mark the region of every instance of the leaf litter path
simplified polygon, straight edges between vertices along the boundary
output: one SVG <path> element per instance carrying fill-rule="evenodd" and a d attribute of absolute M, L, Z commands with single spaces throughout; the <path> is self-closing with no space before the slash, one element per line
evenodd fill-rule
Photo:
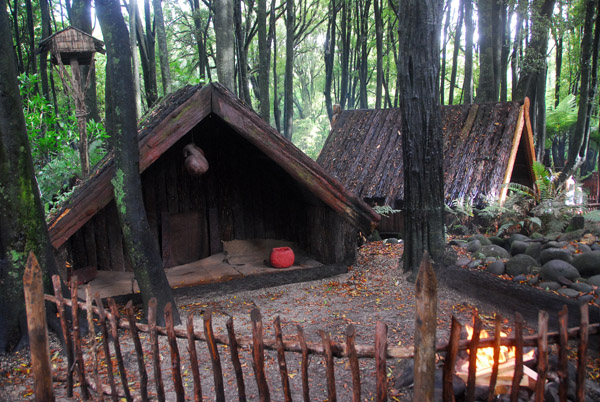
<path fill-rule="evenodd" d="M 249 291 L 236 291 L 225 294 L 203 292 L 201 288 L 177 292 L 176 300 L 184 323 L 187 314 L 195 314 L 195 330 L 202 331 L 202 313 L 209 310 L 213 311 L 213 325 L 215 332 L 226 333 L 225 322 L 233 316 L 236 335 L 251 336 L 250 311 L 258 307 L 262 313 L 265 339 L 274 337 L 272 321 L 276 316 L 280 316 L 284 338 L 296 338 L 296 325 L 301 325 L 309 341 L 320 342 L 319 329 L 329 333 L 332 339 L 343 343 L 345 329 L 350 324 L 356 326 L 356 344 L 373 344 L 375 323 L 382 320 L 388 327 L 388 344 L 408 347 L 413 344 L 414 324 L 414 286 L 399 267 L 403 246 L 373 242 L 360 247 L 357 263 L 345 274 L 326 279 Z M 471 320 L 473 310 L 477 309 L 487 328 L 492 328 L 495 309 L 491 306 L 448 289 L 441 285 L 438 289 L 438 342 L 446 341 L 450 327 L 450 320 L 453 314 L 464 323 Z M 32 398 L 32 383 L 27 351 L 0 358 L 0 400 L 27 400 Z M 322 401 L 327 399 L 327 385 L 325 379 L 325 366 L 322 358 L 313 355 L 308 365 L 312 400 Z M 206 345 L 197 341 L 204 400 L 215 401 L 211 364 Z M 351 400 L 352 381 L 347 359 L 336 359 L 335 371 L 338 400 Z M 139 381 L 131 337 L 125 333 L 122 346 L 126 368 L 130 374 L 129 383 L 134 395 L 139 395 Z M 272 401 L 284 400 L 275 352 L 267 351 L 265 355 Z M 365 401 L 373 401 L 375 389 L 374 363 L 367 359 L 361 359 L 362 396 Z M 237 400 L 235 378 L 226 346 L 219 346 L 223 369 L 227 400 Z M 286 358 L 294 400 L 301 400 L 300 360 L 296 353 L 287 353 Z M 258 400 L 249 350 L 243 348 L 240 352 L 246 383 L 246 390 L 249 400 Z M 161 336 L 163 376 L 168 400 L 175 400 L 171 378 L 170 361 L 166 340 Z M 179 345 L 187 397 L 191 398 L 193 385 L 186 341 L 180 340 Z M 393 377 L 399 373 L 400 361 L 389 360 L 390 400 L 411 400 L 410 395 L 393 388 Z M 55 377 L 65 378 L 66 363 L 55 340 L 51 346 L 52 363 Z M 148 342 L 143 340 L 148 377 L 153 379 Z M 66 400 L 64 382 L 56 382 L 55 389 L 58 400 Z M 510 321 L 505 319 L 505 330 L 509 332 Z M 86 364 L 90 364 L 91 356 L 86 356 Z M 113 371 L 118 379 L 116 363 Z M 150 386 L 151 399 L 155 388 Z M 505 312 L 499 312 L 506 317 L 511 317 Z M 74 401 L 79 393 L 76 387 Z"/>

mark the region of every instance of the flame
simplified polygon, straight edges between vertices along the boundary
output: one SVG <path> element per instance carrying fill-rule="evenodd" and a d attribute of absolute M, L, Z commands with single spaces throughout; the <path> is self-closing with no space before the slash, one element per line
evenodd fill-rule
<path fill-rule="evenodd" d="M 494 347 L 486 347 L 484 348 L 477 348 L 477 354 L 476 363 L 478 371 L 487 369 L 487 368 L 491 369 L 494 363 Z M 516 351 L 515 347 L 501 346 L 499 356 L 499 365 L 515 359 L 516 355 Z M 472 340 L 474 330 L 472 326 L 464 325 L 468 335 L 466 339 Z M 534 350 L 531 351 L 523 355 L 523 361 L 528 361 L 533 359 L 534 355 Z M 490 338 L 489 333 L 485 330 L 480 330 L 480 339 Z M 505 332 L 500 332 L 500 337 L 506 337 L 508 336 Z M 468 366 L 468 361 L 464 363 Z M 468 349 L 467 353 L 471 353 Z"/>

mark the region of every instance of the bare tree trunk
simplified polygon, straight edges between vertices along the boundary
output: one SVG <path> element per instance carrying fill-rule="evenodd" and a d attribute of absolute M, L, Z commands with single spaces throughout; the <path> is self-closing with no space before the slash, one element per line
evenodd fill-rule
<path fill-rule="evenodd" d="M 589 140 L 591 114 L 595 101 L 597 86 L 598 54 L 600 43 L 600 7 L 597 0 L 587 0 L 583 35 L 581 49 L 581 88 L 578 105 L 578 115 L 574 134 L 572 136 L 569 143 L 568 158 L 565 166 L 558 179 L 558 185 L 564 183 L 581 165 L 585 159 Z M 596 27 L 592 35 L 594 15 L 596 13 Z"/>
<path fill-rule="evenodd" d="M 120 111 L 114 118 L 115 134 L 112 138 L 115 155 L 115 175 L 112 181 L 115 193 L 115 199 L 125 244 L 130 258 L 146 311 L 150 298 L 156 297 L 158 304 L 157 317 L 164 318 L 163 308 L 168 302 L 176 306 L 162 263 L 157 243 L 148 224 L 144 207 L 138 157 L 139 153 L 131 60 L 127 31 L 118 2 L 113 0 L 96 0 L 96 10 L 106 44 L 107 58 L 107 67 L 110 72 L 112 87 L 111 96 L 114 107 Z M 175 308 L 174 317 L 179 324 L 179 316 Z"/>
<path fill-rule="evenodd" d="M 161 78 L 163 91 L 163 95 L 166 95 L 172 92 L 171 83 L 171 79 L 169 59 L 169 54 L 163 15 L 161 3 L 161 0 L 153 0 L 153 5 L 157 38 L 158 42 L 159 55 L 161 74 Z"/>
<path fill-rule="evenodd" d="M 465 0 L 465 64 L 463 100 L 464 104 L 469 104 L 473 103 L 473 41 L 474 27 L 472 18 L 473 16 L 473 7 L 472 0 Z"/>
<path fill-rule="evenodd" d="M 136 18 L 138 18 L 138 24 L 136 25 L 138 36 L 138 43 L 140 44 L 141 56 L 141 62 L 144 80 L 144 85 L 147 105 L 149 109 L 156 104 L 158 97 L 156 70 L 156 47 L 155 32 L 153 26 L 150 10 L 150 0 L 144 0 L 145 32 L 142 28 L 141 18 L 139 16 L 139 12 L 136 12 Z"/>
<path fill-rule="evenodd" d="M 517 95 L 517 88 L 519 73 L 518 75 L 520 55 L 523 41 L 522 36 L 523 16 L 525 13 L 524 7 L 526 7 L 526 0 L 520 0 L 516 7 L 517 21 L 515 27 L 515 39 L 513 45 L 511 57 L 511 70 L 512 92 L 512 100 L 514 101 L 518 100 Z"/>
<path fill-rule="evenodd" d="M 270 121 L 270 106 L 269 83 L 269 66 L 270 62 L 269 57 L 269 50 L 270 44 L 268 41 L 266 0 L 258 0 L 257 7 L 258 42 L 259 54 L 258 86 L 259 88 L 259 108 L 261 117 L 268 122 Z"/>
<path fill-rule="evenodd" d="M 497 69 L 495 66 L 496 46 L 496 38 L 494 34 L 499 30 L 496 27 L 499 23 L 498 15 L 494 12 L 498 11 L 495 5 L 496 0 L 479 0 L 479 49 L 480 59 L 479 68 L 479 80 L 476 98 L 478 102 L 496 102 L 498 99 L 498 87 L 495 73 Z"/>
<path fill-rule="evenodd" d="M 445 92 L 446 70 L 446 63 L 447 45 L 449 40 L 448 33 L 450 23 L 451 13 L 451 1 L 447 0 L 445 4 L 446 16 L 443 29 L 442 42 L 443 40 L 442 50 L 442 54 L 440 64 L 441 68 L 440 77 L 440 104 L 444 105 L 445 101 Z"/>
<path fill-rule="evenodd" d="M 235 0 L 234 4 L 235 34 L 238 64 L 238 79 L 239 97 L 241 98 L 250 106 L 252 105 L 249 88 L 248 71 L 248 66 L 247 53 L 245 47 L 245 33 L 243 32 L 242 19 L 241 0 Z M 250 18 L 248 15 L 246 18 Z"/>
<path fill-rule="evenodd" d="M 40 198 L 35 176 L 21 98 L 19 92 L 15 57 L 6 0 L 0 0 L 0 67 L 0 135 L 0 187 L 2 191 L 2 201 L 0 207 L 0 280 L 2 287 L 0 294 L 0 352 L 8 351 L 10 335 L 19 334 L 19 320 L 25 318 L 25 304 L 21 278 L 23 273 L 28 253 L 32 250 L 37 257 L 44 272 L 45 290 L 49 292 L 52 288 L 49 277 L 59 273 L 47 230 L 43 207 Z M 26 328 L 19 338 L 24 342 L 27 338 Z"/>
<path fill-rule="evenodd" d="M 271 6 L 270 19 L 270 33 L 272 33 L 273 45 L 273 70 L 272 68 L 273 76 L 273 115 L 275 123 L 275 126 L 278 132 L 282 133 L 281 120 L 281 116 L 280 103 L 278 91 L 277 57 L 277 34 L 276 29 L 275 6 L 275 0 L 272 0 Z"/>
<path fill-rule="evenodd" d="M 42 94 L 48 103 L 52 103 L 48 78 L 48 65 L 47 61 L 48 53 L 47 51 L 42 51 L 40 55 L 40 75 L 42 90 Z M 49 7 L 48 0 L 40 0 L 41 23 L 42 31 L 42 38 L 46 38 L 50 36 L 51 29 L 50 20 L 50 12 Z"/>
<path fill-rule="evenodd" d="M 336 3 L 334 0 L 329 3 L 328 16 L 328 24 L 326 37 L 324 47 L 325 80 L 324 97 L 329 120 L 331 121 L 333 114 L 333 105 L 331 93 L 332 89 L 335 48 L 335 24 L 337 16 Z"/>
<path fill-rule="evenodd" d="M 450 83 L 448 104 L 452 105 L 454 102 L 454 92 L 456 85 L 457 74 L 458 60 L 458 56 L 459 52 L 462 33 L 463 18 L 464 12 L 464 4 L 465 0 L 460 0 L 458 12 L 457 24 L 456 24 L 454 45 Z"/>
<path fill-rule="evenodd" d="M 140 118 L 142 109 L 141 90 L 139 75 L 139 58 L 137 50 L 136 36 L 137 14 L 137 1 L 133 0 L 130 0 L 129 5 L 129 37 L 130 55 L 132 58 L 133 77 L 132 78 L 134 85 L 133 93 L 134 95 L 136 109 L 135 113 L 136 119 Z M 116 81 L 117 77 L 111 77 L 111 81 Z"/>
<path fill-rule="evenodd" d="M 339 101 L 342 109 L 346 108 L 349 91 L 349 69 L 350 47 L 350 38 L 351 34 L 348 28 L 348 24 L 351 14 L 350 4 L 349 4 L 348 0 L 342 0 L 341 30 L 341 58 L 340 62 L 341 66 L 340 77 L 341 82 L 340 85 L 340 99 Z"/>
<path fill-rule="evenodd" d="M 284 85 L 284 129 L 283 136 L 291 141 L 293 133 L 293 82 L 294 60 L 294 43 L 295 9 L 294 0 L 287 0 L 286 3 L 286 55 L 285 78 Z"/>
<path fill-rule="evenodd" d="M 219 82 L 225 86 L 231 91 L 235 93 L 235 54 L 234 50 L 235 46 L 234 35 L 234 9 L 232 0 L 215 0 L 213 4 L 216 51 L 216 61 L 217 73 L 219 78 Z"/>
<path fill-rule="evenodd" d="M 404 234 L 405 246 L 403 258 L 405 271 L 412 271 L 415 276 L 425 250 L 429 251 L 435 261 L 440 263 L 444 250 L 444 214 L 443 147 L 439 97 L 439 61 L 440 27 L 443 5 L 442 0 L 401 0 L 400 5 L 401 12 L 399 16 L 400 62 L 398 66 L 401 77 L 400 107 L 402 118 L 404 177 Z"/>
<path fill-rule="evenodd" d="M 507 75 L 508 67 L 508 58 L 510 50 L 510 44 L 509 35 L 510 29 L 508 17 L 508 13 L 506 0 L 503 0 L 501 4 L 499 4 L 500 8 L 501 25 L 500 26 L 501 29 L 499 37 L 499 44 L 501 48 L 499 68 L 500 92 L 500 101 L 506 102 L 508 98 L 508 79 Z"/>
<path fill-rule="evenodd" d="M 357 63 L 359 67 L 359 107 L 364 109 L 368 107 L 367 85 L 368 83 L 368 50 L 367 46 L 368 26 L 369 18 L 368 18 L 371 0 L 365 0 L 364 7 L 360 7 L 361 1 L 357 5 L 359 13 L 357 13 L 358 18 L 357 22 L 359 27 L 358 34 L 357 47 L 360 52 L 360 57 L 358 57 Z"/>
<path fill-rule="evenodd" d="M 380 109 L 382 103 L 383 81 L 384 76 L 383 65 L 383 29 L 382 6 L 381 0 L 374 0 L 374 14 L 375 22 L 376 44 L 376 81 L 375 104 L 375 109 Z"/>

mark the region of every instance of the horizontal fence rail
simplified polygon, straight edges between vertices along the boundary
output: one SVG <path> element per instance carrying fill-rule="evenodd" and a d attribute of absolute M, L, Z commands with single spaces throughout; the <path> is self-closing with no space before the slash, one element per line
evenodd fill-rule
<path fill-rule="evenodd" d="M 231 316 L 226 323 L 226 334 L 214 331 L 212 312 L 207 311 L 202 315 L 203 331 L 194 330 L 194 314 L 189 314 L 184 326 L 176 329 L 173 322 L 173 306 L 167 305 L 164 312 L 165 326 L 157 326 L 156 299 L 149 300 L 147 325 L 136 320 L 131 301 L 126 305 L 123 318 L 113 299 L 107 298 L 105 304 L 99 297 L 93 297 L 87 287 L 85 303 L 77 300 L 78 289 L 76 280 L 71 281 L 71 299 L 62 298 L 60 277 L 53 276 L 55 295 L 43 295 L 44 299 L 56 305 L 66 343 L 67 373 L 66 384 L 68 396 L 72 396 L 75 374 L 79 384 L 81 400 L 96 399 L 106 394 L 114 401 L 124 398 L 129 401 L 134 399 L 149 400 L 149 389 L 154 389 L 152 397 L 164 402 L 166 397 L 159 345 L 160 338 L 166 339 L 170 358 L 172 389 L 178 401 L 189 399 L 200 401 L 203 395 L 196 345 L 200 341 L 206 344 L 210 358 L 214 388 L 213 392 L 217 401 L 224 401 L 226 396 L 222 362 L 226 357 L 220 355 L 218 345 L 227 345 L 228 359 L 233 369 L 238 400 L 247 401 L 246 382 L 238 350 L 245 349 L 251 351 L 251 362 L 259 400 L 270 401 L 272 391 L 268 384 L 279 384 L 285 401 L 292 401 L 289 371 L 285 353 L 296 353 L 300 361 L 302 400 L 310 401 L 309 356 L 314 355 L 323 357 L 328 401 L 337 401 L 334 359 L 347 359 L 352 381 L 352 401 L 360 401 L 363 388 L 359 359 L 373 359 L 376 381 L 374 393 L 376 401 L 387 401 L 387 374 L 386 359 L 412 359 L 415 354 L 414 348 L 390 346 L 387 341 L 387 325 L 377 321 L 373 345 L 355 344 L 356 328 L 352 325 L 347 326 L 345 343 L 332 340 L 327 332 L 320 331 L 321 342 L 308 342 L 301 326 L 296 326 L 295 340 L 284 339 L 279 316 L 273 320 L 274 337 L 264 337 L 262 314 L 256 308 L 250 314 L 251 336 L 236 336 Z M 559 331 L 548 333 L 548 313 L 540 312 L 537 335 L 523 336 L 524 321 L 517 312 L 511 337 L 500 337 L 501 316 L 496 316 L 494 335 L 489 338 L 480 338 L 482 323 L 478 317 L 474 316 L 473 335 L 470 340 L 461 339 L 462 325 L 453 316 L 449 341 L 436 346 L 436 353 L 444 355 L 443 372 L 444 382 L 443 401 L 454 401 L 452 379 L 456 371 L 457 357 L 460 351 L 469 351 L 469 356 L 466 401 L 475 401 L 476 351 L 484 347 L 493 348 L 493 363 L 489 383 L 488 400 L 493 400 L 499 376 L 499 359 L 501 346 L 515 347 L 515 358 L 510 395 L 511 401 L 518 401 L 519 385 L 524 372 L 523 351 L 525 347 L 537 348 L 535 400 L 543 400 L 545 380 L 548 372 L 549 345 L 558 345 L 560 388 L 560 401 L 566 401 L 568 378 L 567 357 L 569 339 L 578 341 L 577 386 L 577 400 L 583 400 L 585 372 L 589 336 L 600 332 L 600 323 L 588 323 L 588 307 L 585 303 L 581 308 L 581 323 L 579 327 L 567 328 L 567 311 L 565 307 L 559 314 Z M 125 337 L 130 337 L 134 349 L 126 353 L 135 356 L 136 374 L 126 369 L 121 346 Z M 276 366 L 280 379 L 268 382 L 265 355 L 267 349 L 276 352 Z M 181 371 L 182 359 L 190 365 L 193 389 L 186 392 Z M 80 334 L 80 319 L 85 312 L 90 330 L 86 340 Z M 140 382 L 139 390 L 134 396 L 128 384 L 134 377 Z M 188 352 L 182 356 L 177 339 L 186 340 Z M 146 360 L 151 359 L 152 376 L 147 375 Z M 145 356 L 141 336 L 149 347 L 150 353 Z M 102 364 L 107 367 L 104 379 L 98 372 Z M 112 374 L 115 362 L 118 375 Z M 86 365 L 84 354 L 92 361 Z M 93 329 L 98 327 L 99 337 Z M 283 400 L 278 395 L 272 399 Z M 128 334 L 118 332 L 126 329 Z"/>

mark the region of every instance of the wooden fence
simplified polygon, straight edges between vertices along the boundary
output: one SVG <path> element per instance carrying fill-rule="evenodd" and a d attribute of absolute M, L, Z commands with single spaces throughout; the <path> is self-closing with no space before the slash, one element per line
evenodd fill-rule
<path fill-rule="evenodd" d="M 251 350 L 253 371 L 260 401 L 280 400 L 291 401 L 292 397 L 285 352 L 297 353 L 301 362 L 302 400 L 309 401 L 309 354 L 323 357 L 326 375 L 328 401 L 337 401 L 334 359 L 347 359 L 352 381 L 352 401 L 361 401 L 362 386 L 359 359 L 374 359 L 376 373 L 375 400 L 384 401 L 388 399 L 386 360 L 415 358 L 415 400 L 432 400 L 433 394 L 418 389 L 418 383 L 426 383 L 429 389 L 433 389 L 432 383 L 427 381 L 431 373 L 418 369 L 421 350 L 387 345 L 387 325 L 378 321 L 375 330 L 375 341 L 373 345 L 355 344 L 355 326 L 347 326 L 345 343 L 333 341 L 327 333 L 320 331 L 321 342 L 307 342 L 302 327 L 298 326 L 295 340 L 284 340 L 279 317 L 274 318 L 274 338 L 264 338 L 261 312 L 255 308 L 251 313 L 252 336 L 236 336 L 231 317 L 226 324 L 227 334 L 220 334 L 214 331 L 211 311 L 203 314 L 203 332 L 197 331 L 193 327 L 194 314 L 188 314 L 185 329 L 174 328 L 172 305 L 167 305 L 164 312 L 165 326 L 156 326 L 156 300 L 151 300 L 148 307 L 148 325 L 136 321 L 131 301 L 125 306 L 125 317 L 121 317 L 114 300 L 107 298 L 108 312 L 98 296 L 93 299 L 87 287 L 85 304 L 77 300 L 78 291 L 76 281 L 72 281 L 70 300 L 61 297 L 59 277 L 54 276 L 55 295 L 42 295 L 38 285 L 39 297 L 56 304 L 66 343 L 66 354 L 68 366 L 66 384 L 68 397 L 73 395 L 74 375 L 77 375 L 82 400 L 101 399 L 103 394 L 116 401 L 122 398 L 131 401 L 134 396 L 127 385 L 134 376 L 140 381 L 139 395 L 134 395 L 142 401 L 149 400 L 149 389 L 153 389 L 157 400 L 165 401 L 165 392 L 159 347 L 159 337 L 167 337 L 171 366 L 171 377 L 177 401 L 189 399 L 201 402 L 203 393 L 201 385 L 196 345 L 201 342 L 206 344 L 212 365 L 212 373 L 216 401 L 225 401 L 225 388 L 220 354 L 216 345 L 227 345 L 235 376 L 238 401 L 247 401 L 246 382 L 240 361 L 239 349 Z M 466 401 L 475 401 L 476 367 L 475 352 L 484 347 L 493 348 L 494 363 L 489 378 L 489 401 L 493 400 L 499 374 L 500 346 L 513 346 L 516 350 L 510 400 L 517 401 L 523 370 L 523 347 L 536 347 L 538 353 L 536 374 L 535 401 L 543 401 L 544 386 L 548 371 L 549 345 L 558 344 L 560 391 L 560 401 L 567 401 L 568 371 L 568 340 L 578 340 L 577 387 L 577 400 L 583 400 L 588 341 L 589 334 L 598 333 L 600 324 L 588 323 L 587 304 L 581 306 L 581 326 L 567 329 L 567 309 L 559 313 L 560 331 L 548 333 L 548 314 L 540 311 L 538 333 L 531 336 L 523 336 L 523 319 L 517 312 L 511 337 L 500 337 L 501 316 L 496 315 L 495 336 L 480 340 L 481 320 L 475 318 L 472 340 L 460 340 L 462 326 L 453 316 L 449 342 L 433 347 L 433 352 L 445 355 L 443 370 L 444 386 L 443 401 L 454 401 L 452 379 L 455 372 L 458 351 L 469 350 L 469 357 Z M 431 277 L 432 269 L 422 265 L 417 286 L 417 303 L 430 304 L 417 306 L 418 321 L 430 319 L 427 312 L 431 304 L 435 305 L 435 276 Z M 265 350 L 275 350 L 283 395 L 272 395 L 268 385 L 265 358 Z M 188 354 L 184 357 L 190 365 L 193 379 L 193 390 L 186 395 L 181 372 L 182 357 L 176 339 L 187 340 Z M 137 368 L 136 374 L 126 371 L 121 345 L 125 336 L 130 337 L 134 345 Z M 140 334 L 148 334 L 153 378 L 148 378 Z M 81 339 L 79 318 L 85 310 L 89 328 L 99 327 L 99 338 L 91 329 L 87 341 Z M 435 330 L 435 314 L 432 325 L 417 325 L 415 337 L 425 349 L 427 342 L 427 331 Z M 36 388 L 36 400 L 53 400 L 51 383 Z M 103 351 L 104 364 L 108 367 L 105 380 L 98 373 L 100 347 Z M 29 278 L 36 275 L 27 275 L 24 279 L 26 293 L 35 290 Z M 111 369 L 116 359 L 121 387 L 119 387 Z M 28 269 L 38 270 L 37 278 L 41 281 L 37 262 L 28 262 Z M 88 347 L 91 364 L 84 362 L 83 347 Z M 51 376 L 35 375 L 36 381 L 51 382 Z M 119 334 L 119 329 L 128 330 L 128 335 Z M 113 344 L 114 356 L 110 352 L 109 343 Z M 423 391 L 424 399 L 416 396 Z M 68 308 L 72 319 L 67 319 Z"/>

